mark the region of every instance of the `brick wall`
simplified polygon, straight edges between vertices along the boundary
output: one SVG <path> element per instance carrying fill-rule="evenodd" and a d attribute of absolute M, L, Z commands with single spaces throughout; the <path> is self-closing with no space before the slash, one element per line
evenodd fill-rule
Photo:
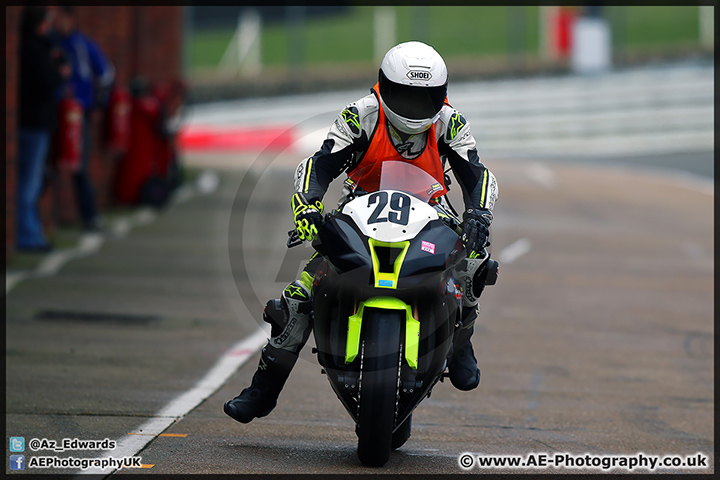
<path fill-rule="evenodd" d="M 5 199 L 6 207 L 6 254 L 9 253 L 8 249 L 15 237 L 15 186 L 16 182 L 11 180 L 16 178 L 17 130 L 17 112 L 18 64 L 17 60 L 19 48 L 19 38 L 18 31 L 20 7 L 6 7 L 6 50 L 5 54 L 6 62 L 6 151 L 5 181 L 6 187 Z"/>
<path fill-rule="evenodd" d="M 136 64 L 135 69 L 143 74 L 152 82 L 158 82 L 170 79 L 175 75 L 171 72 L 181 72 L 182 10 L 178 8 L 171 9 L 152 7 L 144 7 L 135 9 L 136 20 L 134 26 L 137 45 L 163 45 L 163 48 L 156 48 L 150 49 L 135 57 Z"/>
<path fill-rule="evenodd" d="M 182 6 L 76 6 L 75 10 L 80 29 L 96 41 L 115 67 L 117 82 L 127 85 L 133 76 L 142 75 L 152 82 L 172 81 L 181 75 L 182 61 Z M 14 241 L 16 164 L 17 152 L 17 132 L 16 125 L 17 109 L 18 41 L 20 16 L 23 6 L 6 6 L 6 239 L 6 253 L 11 254 Z M 91 134 L 93 148 L 91 153 L 89 172 L 95 188 L 98 207 L 101 211 L 111 205 L 113 176 L 117 160 L 104 147 L 104 112 L 96 112 Z M 56 224 L 70 224 L 79 222 L 71 179 L 67 173 L 59 172 L 43 196 L 41 203 L 42 216 L 47 230 L 51 231 Z"/>

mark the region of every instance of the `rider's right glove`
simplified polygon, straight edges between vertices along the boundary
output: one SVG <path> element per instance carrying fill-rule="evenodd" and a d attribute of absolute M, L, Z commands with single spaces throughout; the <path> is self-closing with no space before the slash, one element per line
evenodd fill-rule
<path fill-rule="evenodd" d="M 490 210 L 480 209 L 475 209 L 469 208 L 463 215 L 462 229 L 463 233 L 462 238 L 470 258 L 475 258 L 482 249 L 490 245 L 488 240 L 490 223 L 491 224 L 494 216 Z"/>
<path fill-rule="evenodd" d="M 324 221 L 322 215 L 324 207 L 320 200 L 315 200 L 309 201 L 300 193 L 295 193 L 292 197 L 291 204 L 298 237 L 302 240 L 312 241 L 318 234 L 319 229 Z"/>

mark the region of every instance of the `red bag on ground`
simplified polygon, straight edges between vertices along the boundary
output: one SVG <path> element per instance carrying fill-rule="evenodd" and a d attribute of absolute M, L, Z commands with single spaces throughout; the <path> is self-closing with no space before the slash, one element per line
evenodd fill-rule
<path fill-rule="evenodd" d="M 164 155 L 160 135 L 160 102 L 153 96 L 144 96 L 139 98 L 133 98 L 131 103 L 130 124 L 130 142 L 126 153 L 118 162 L 116 174 L 115 191 L 116 200 L 120 203 L 134 205 L 140 201 L 140 195 L 142 186 L 154 173 L 165 174 L 161 159 Z"/>

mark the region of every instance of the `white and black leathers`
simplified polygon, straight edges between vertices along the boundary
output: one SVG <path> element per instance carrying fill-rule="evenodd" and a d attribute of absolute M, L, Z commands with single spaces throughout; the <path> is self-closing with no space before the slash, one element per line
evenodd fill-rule
<path fill-rule="evenodd" d="M 344 172 L 349 173 L 359 164 L 368 149 L 377 128 L 387 128 L 389 137 L 398 153 L 404 158 L 411 160 L 419 156 L 425 147 L 429 130 L 410 136 L 397 131 L 389 122 L 382 126 L 378 125 L 380 104 L 373 92 L 357 101 L 350 104 L 340 112 L 332 125 L 322 146 L 313 156 L 303 160 L 297 167 L 294 186 L 296 192 L 301 193 L 309 200 L 322 200 L 330 183 Z M 481 163 L 469 123 L 461 113 L 445 103 L 435 125 L 435 133 L 439 152 L 444 168 L 448 163 L 462 190 L 466 209 L 492 210 L 498 195 L 498 187 L 494 175 Z"/>

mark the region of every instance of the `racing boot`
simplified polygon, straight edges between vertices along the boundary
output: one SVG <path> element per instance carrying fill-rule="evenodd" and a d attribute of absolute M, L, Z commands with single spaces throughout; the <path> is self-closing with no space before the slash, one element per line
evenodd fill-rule
<path fill-rule="evenodd" d="M 267 302 L 262 319 L 271 325 L 271 340 L 263 349 L 258 368 L 249 387 L 245 389 L 236 397 L 226 402 L 224 408 L 225 413 L 241 423 L 249 423 L 252 419 L 266 416 L 272 411 L 288 377 L 297 360 L 300 351 L 307 341 L 312 328 L 312 295 L 310 290 L 304 283 L 296 280 L 287 286 L 283 292 L 281 299 L 274 299 Z"/>
<path fill-rule="evenodd" d="M 265 417 L 275 408 L 280 393 L 288 377 L 298 358 L 298 354 L 280 349 L 268 344 L 263 348 L 257 371 L 254 375 L 250 386 L 246 388 L 236 397 L 226 402 L 224 406 L 224 412 L 231 417 L 241 423 L 248 423 L 255 418 Z"/>
<path fill-rule="evenodd" d="M 479 385 L 481 373 L 477 366 L 477 362 L 470 339 L 474 330 L 474 323 L 477 316 L 477 307 L 467 307 L 463 309 L 462 320 L 463 324 L 458 333 L 454 343 L 452 359 L 448 367 L 450 380 L 453 386 L 458 389 L 464 391 L 472 390 Z"/>

